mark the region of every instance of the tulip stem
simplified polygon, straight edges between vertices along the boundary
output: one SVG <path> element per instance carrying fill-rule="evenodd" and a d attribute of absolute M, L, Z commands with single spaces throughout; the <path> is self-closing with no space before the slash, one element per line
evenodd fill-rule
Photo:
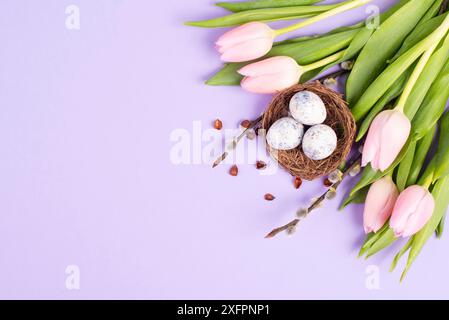
<path fill-rule="evenodd" d="M 449 28 L 449 14 L 439 27 L 430 35 L 419 44 L 417 50 L 423 50 L 423 54 L 420 59 L 412 74 L 405 87 L 397 105 L 395 108 L 395 110 L 402 112 L 411 93 L 413 88 L 417 82 L 420 76 L 432 55 L 435 50 L 440 42 L 447 33 Z"/>
<path fill-rule="evenodd" d="M 433 53 L 437 47 L 438 43 L 433 44 L 422 56 L 414 70 L 404 89 L 398 102 L 394 109 L 398 111 L 403 112 L 404 108 L 413 88 L 417 82 L 426 65 Z"/>
<path fill-rule="evenodd" d="M 427 166 L 427 167 L 422 175 L 418 181 L 417 184 L 428 188 L 434 181 L 435 165 L 435 158 L 433 158 Z"/>
<path fill-rule="evenodd" d="M 300 22 L 298 23 L 275 31 L 276 37 L 299 29 L 313 24 L 327 18 L 363 5 L 374 0 L 352 0 L 346 2 L 335 8 L 325 12 L 316 16 Z"/>
<path fill-rule="evenodd" d="M 338 52 L 323 59 L 308 65 L 302 66 L 302 69 L 304 73 L 320 68 L 339 60 L 343 58 L 345 53 L 345 50 Z"/>
<path fill-rule="evenodd" d="M 433 181 L 434 174 L 434 170 L 431 169 L 429 173 L 429 174 L 426 175 L 422 177 L 418 184 L 427 189 L 432 185 Z"/>
<path fill-rule="evenodd" d="M 432 183 L 432 180 L 431 179 L 427 179 L 422 185 L 422 187 L 426 188 L 428 190 L 430 187 Z"/>

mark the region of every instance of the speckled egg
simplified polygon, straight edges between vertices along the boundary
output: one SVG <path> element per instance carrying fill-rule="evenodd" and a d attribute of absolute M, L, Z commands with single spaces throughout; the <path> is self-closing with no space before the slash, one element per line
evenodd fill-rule
<path fill-rule="evenodd" d="M 269 129 L 266 137 L 268 145 L 273 148 L 279 150 L 290 150 L 295 148 L 299 146 L 301 142 L 304 132 L 304 128 L 302 124 L 297 122 L 295 119 L 289 117 L 285 117 L 280 119 L 273 123 Z"/>
<path fill-rule="evenodd" d="M 315 125 L 308 129 L 304 135 L 302 143 L 302 148 L 305 155 L 309 158 L 313 160 L 322 160 L 330 156 L 335 150 L 337 146 L 337 136 L 333 129 L 326 125 L 321 124 L 319 125 Z"/>
<path fill-rule="evenodd" d="M 324 102 L 321 99 L 318 95 L 312 92 L 308 91 L 302 91 L 297 93 L 291 98 L 289 106 L 290 112 L 293 118 L 303 124 L 311 126 L 323 123 L 325 121 L 327 114 Z"/>

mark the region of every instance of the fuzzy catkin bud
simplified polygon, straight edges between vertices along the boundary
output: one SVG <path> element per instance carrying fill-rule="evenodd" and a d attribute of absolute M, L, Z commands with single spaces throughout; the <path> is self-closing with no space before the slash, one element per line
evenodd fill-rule
<path fill-rule="evenodd" d="M 337 84 L 337 80 L 334 78 L 326 78 L 323 82 L 323 84 L 327 87 L 331 87 L 336 85 Z"/>
<path fill-rule="evenodd" d="M 344 70 L 348 70 L 346 71 L 352 70 L 354 64 L 353 61 L 345 61 L 341 63 L 341 68 Z"/>
<path fill-rule="evenodd" d="M 249 129 L 246 133 L 246 137 L 250 140 L 254 140 L 256 137 L 256 133 L 254 129 Z"/>
<path fill-rule="evenodd" d="M 336 190 L 335 188 L 330 188 L 328 192 L 327 192 L 325 197 L 326 197 L 327 200 L 333 200 L 336 196 L 337 195 Z"/>
<path fill-rule="evenodd" d="M 305 219 L 303 218 L 307 217 L 308 213 L 309 213 L 307 208 L 302 208 L 298 210 L 296 214 L 298 219 Z"/>
<path fill-rule="evenodd" d="M 358 175 L 361 171 L 361 166 L 358 164 L 354 166 L 350 169 L 349 174 L 352 177 L 354 177 Z"/>
<path fill-rule="evenodd" d="M 330 174 L 328 178 L 331 183 L 334 184 L 342 180 L 343 174 L 338 168 L 337 170 L 336 170 Z"/>
<path fill-rule="evenodd" d="M 293 235 L 296 231 L 297 227 L 296 229 L 296 226 L 289 226 L 286 230 L 287 235 Z"/>

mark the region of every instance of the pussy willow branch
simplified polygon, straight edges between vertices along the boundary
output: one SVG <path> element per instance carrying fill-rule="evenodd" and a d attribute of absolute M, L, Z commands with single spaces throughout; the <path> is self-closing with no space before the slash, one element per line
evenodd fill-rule
<path fill-rule="evenodd" d="M 251 121 L 248 127 L 244 130 L 237 136 L 232 139 L 233 148 L 231 149 L 235 149 L 236 145 L 240 142 L 243 137 L 245 137 L 249 130 L 253 129 L 254 128 L 262 121 L 264 114 L 261 114 L 258 118 Z M 327 79 L 334 78 L 336 78 L 348 72 L 348 70 L 344 70 L 342 69 L 317 79 L 316 81 L 318 81 L 322 83 Z M 216 159 L 213 164 L 212 168 L 215 168 L 225 160 L 229 154 L 229 153 L 230 152 L 226 151 Z"/>
<path fill-rule="evenodd" d="M 262 114 L 256 119 L 251 121 L 248 127 L 236 137 L 232 139 L 234 140 L 232 141 L 233 145 L 234 150 L 236 146 L 241 140 L 248 132 L 250 130 L 257 126 L 261 121 L 263 118 L 263 114 Z M 213 168 L 214 168 L 219 165 L 222 161 L 224 161 L 229 154 L 229 152 L 225 151 L 221 156 L 217 158 L 213 164 Z"/>
<path fill-rule="evenodd" d="M 345 170 L 340 180 L 328 188 L 328 190 L 312 203 L 308 209 L 307 208 L 308 213 L 320 207 L 321 203 L 325 200 L 327 195 L 331 192 L 335 192 L 340 185 L 344 179 L 354 168 L 360 164 L 361 159 L 361 155 L 358 155 Z M 289 229 L 297 226 L 302 219 L 296 218 L 287 224 L 283 226 L 274 229 L 264 237 L 267 238 L 272 238 L 276 236 L 276 235 Z"/>

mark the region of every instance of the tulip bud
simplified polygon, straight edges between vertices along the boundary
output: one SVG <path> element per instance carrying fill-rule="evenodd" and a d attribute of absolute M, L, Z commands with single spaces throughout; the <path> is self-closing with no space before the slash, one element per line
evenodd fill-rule
<path fill-rule="evenodd" d="M 362 166 L 366 166 L 370 162 L 373 169 L 384 171 L 392 164 L 405 144 L 409 136 L 411 127 L 410 121 L 401 111 L 393 110 L 386 110 L 377 115 L 371 124 L 363 150 L 362 161 Z"/>
<path fill-rule="evenodd" d="M 257 59 L 267 54 L 271 50 L 275 36 L 275 31 L 266 24 L 259 22 L 251 22 L 229 31 L 220 37 L 216 43 L 216 47 L 221 55 L 221 59 L 226 62 L 243 62 Z"/>
<path fill-rule="evenodd" d="M 275 93 L 298 83 L 302 74 L 302 68 L 298 65 L 294 59 L 284 56 L 280 56 L 253 63 L 244 67 L 238 71 L 244 78 L 241 83 L 242 88 L 250 92 L 256 93 L 267 94 Z"/>
<path fill-rule="evenodd" d="M 432 216 L 435 206 L 434 198 L 428 190 L 421 186 L 415 185 L 410 187 L 409 187 L 400 194 L 395 204 L 390 222 L 390 226 L 397 237 L 407 237 L 413 235 L 422 229 Z"/>
<path fill-rule="evenodd" d="M 390 217 L 399 194 L 398 190 L 391 177 L 390 176 L 386 176 L 372 184 L 370 188 L 366 199 L 364 211 L 364 229 L 366 234 L 379 231 Z"/>

